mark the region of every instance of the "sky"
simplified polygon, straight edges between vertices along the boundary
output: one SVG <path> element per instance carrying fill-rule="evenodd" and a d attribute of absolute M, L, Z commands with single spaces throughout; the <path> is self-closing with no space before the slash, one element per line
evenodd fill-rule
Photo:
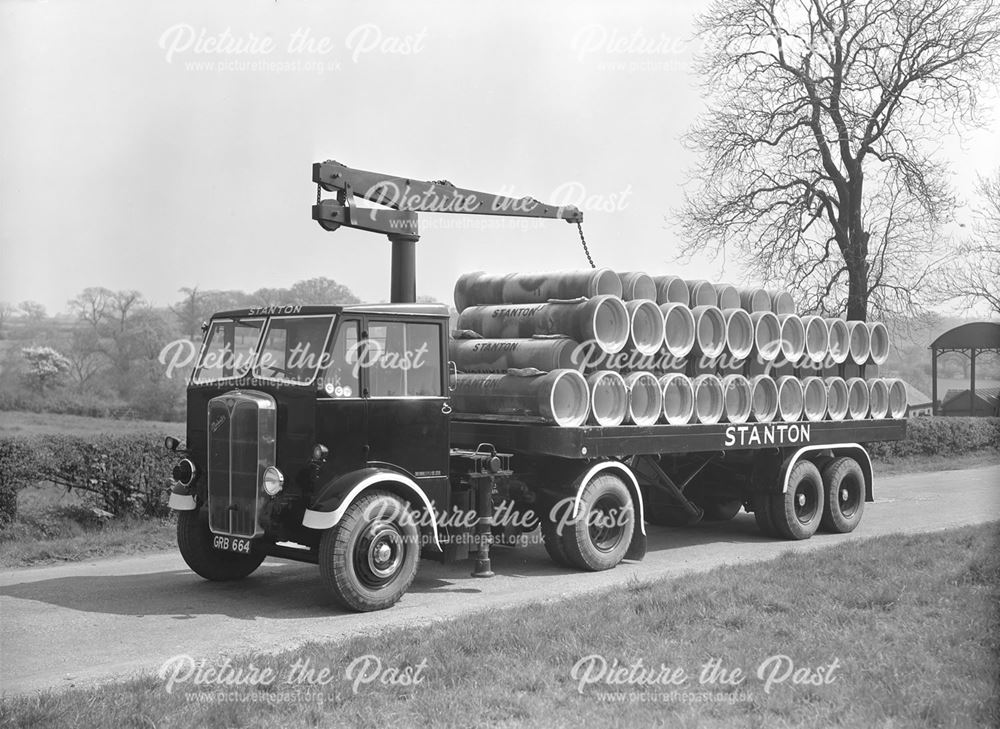
<path fill-rule="evenodd" d="M 366 302 L 389 299 L 389 244 L 383 236 L 351 230 L 323 231 L 311 218 L 311 163 L 332 158 L 353 167 L 427 180 L 446 179 L 465 188 L 579 205 L 585 213 L 584 230 L 598 266 L 745 282 L 735 264 L 704 260 L 677 264 L 678 232 L 666 220 L 680 205 L 690 158 L 679 141 L 702 107 L 696 79 L 691 73 L 692 21 L 708 2 L 406 2 L 357 3 L 100 0 L 0 0 L 0 301 L 38 300 L 53 314 L 67 310 L 67 301 L 88 286 L 139 290 L 156 306 L 178 301 L 180 287 L 255 290 L 324 275 L 348 286 Z M 563 222 L 421 214 L 417 293 L 450 302 L 454 280 L 464 271 L 558 270 L 587 267 L 575 227 Z M 1000 130 L 991 125 L 941 142 L 960 194 L 970 193 L 975 176 L 1000 164 Z"/>

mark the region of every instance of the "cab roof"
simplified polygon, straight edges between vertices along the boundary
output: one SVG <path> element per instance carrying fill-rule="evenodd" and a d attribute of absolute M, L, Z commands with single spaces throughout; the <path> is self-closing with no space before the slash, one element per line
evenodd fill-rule
<path fill-rule="evenodd" d="M 218 312 L 212 315 L 212 319 L 225 318 L 254 318 L 268 316 L 300 316 L 333 315 L 344 313 L 357 314 L 396 315 L 448 317 L 449 313 L 448 307 L 443 304 L 397 304 L 383 303 L 381 304 L 365 304 L 344 306 L 326 305 L 306 305 L 284 304 L 251 307 Z"/>

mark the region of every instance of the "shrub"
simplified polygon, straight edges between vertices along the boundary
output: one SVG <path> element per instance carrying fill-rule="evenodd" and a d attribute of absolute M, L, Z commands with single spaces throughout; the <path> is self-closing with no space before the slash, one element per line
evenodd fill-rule
<path fill-rule="evenodd" d="M 908 420 L 906 440 L 869 443 L 870 452 L 873 457 L 902 457 L 918 455 L 956 455 L 985 450 L 1000 450 L 1000 418 L 962 417 L 919 417 Z"/>
<path fill-rule="evenodd" d="M 0 440 L 0 525 L 5 525 L 15 520 L 17 513 L 17 494 L 21 487 L 32 480 L 32 474 L 37 473 L 35 465 L 35 452 L 28 440 L 21 438 L 6 438 Z"/>

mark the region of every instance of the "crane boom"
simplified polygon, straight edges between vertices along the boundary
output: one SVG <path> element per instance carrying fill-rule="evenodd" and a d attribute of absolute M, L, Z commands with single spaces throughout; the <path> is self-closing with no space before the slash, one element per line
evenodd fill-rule
<path fill-rule="evenodd" d="M 387 235 L 392 245 L 391 302 L 413 302 L 415 298 L 415 244 L 419 237 L 417 213 L 424 212 L 562 219 L 580 225 L 584 216 L 576 206 L 558 206 L 545 204 L 529 197 L 517 198 L 460 188 L 446 181 L 423 181 L 350 168 L 338 162 L 328 160 L 313 164 L 313 180 L 318 186 L 316 203 L 312 209 L 312 216 L 324 229 L 332 231 L 343 226 Z M 354 205 L 355 196 L 385 207 L 379 208 Z M 321 190 L 337 193 L 336 199 L 321 199 Z"/>

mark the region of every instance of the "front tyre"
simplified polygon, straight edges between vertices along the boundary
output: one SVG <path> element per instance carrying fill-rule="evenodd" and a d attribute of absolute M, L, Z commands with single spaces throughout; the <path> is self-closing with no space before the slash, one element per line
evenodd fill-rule
<path fill-rule="evenodd" d="M 205 579 L 213 581 L 230 581 L 242 579 L 254 572 L 265 559 L 265 555 L 256 553 L 242 554 L 217 550 L 212 547 L 213 536 L 209 528 L 207 513 L 201 509 L 177 512 L 177 539 L 180 552 L 187 565 L 197 574 Z"/>
<path fill-rule="evenodd" d="M 396 603 L 407 590 L 415 577 L 419 561 L 420 542 L 417 524 L 408 504 L 398 496 L 385 491 L 372 491 L 364 494 L 351 504 L 338 524 L 324 533 L 319 546 L 319 562 L 321 577 L 339 604 L 349 609 L 364 612 L 385 609 Z"/>
<path fill-rule="evenodd" d="M 572 566 L 589 571 L 600 571 L 612 568 L 621 562 L 629 548 L 635 526 L 635 512 L 630 494 L 625 484 L 617 475 L 604 473 L 595 477 L 585 487 L 581 495 L 578 516 L 570 523 L 562 525 L 562 532 L 559 536 L 567 559 Z"/>

